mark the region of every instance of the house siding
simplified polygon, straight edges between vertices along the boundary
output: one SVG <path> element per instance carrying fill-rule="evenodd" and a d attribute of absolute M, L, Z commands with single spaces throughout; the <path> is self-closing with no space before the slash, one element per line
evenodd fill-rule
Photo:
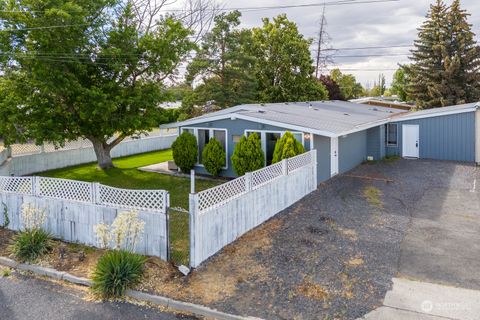
<path fill-rule="evenodd" d="M 469 112 L 457 114 L 403 121 L 393 122 L 398 124 L 398 143 L 396 147 L 387 146 L 387 154 L 392 155 L 402 155 L 402 136 L 403 130 L 402 125 L 419 125 L 419 154 L 420 158 L 429 159 L 458 161 L 471 162 L 475 162 L 475 112 Z"/>
<path fill-rule="evenodd" d="M 350 134 L 345 137 L 339 137 L 339 173 L 343 173 L 352 169 L 366 160 L 367 154 L 367 130 L 362 131 Z"/>
<path fill-rule="evenodd" d="M 315 148 L 317 152 L 317 183 L 323 182 L 329 179 L 331 170 L 330 155 L 331 149 L 330 138 L 324 136 L 314 135 L 313 143 Z"/>
<path fill-rule="evenodd" d="M 373 160 L 379 160 L 383 158 L 386 154 L 385 137 L 385 124 L 377 127 L 371 128 L 367 130 L 367 152 L 366 157 L 370 156 L 373 157 Z"/>
<path fill-rule="evenodd" d="M 227 147 L 228 151 L 227 158 L 228 164 L 227 169 L 220 172 L 220 176 L 231 177 L 235 177 L 237 176 L 233 168 L 231 161 L 231 156 L 236 145 L 233 141 L 233 136 L 240 136 L 245 134 L 245 130 L 279 131 L 293 131 L 285 128 L 263 124 L 241 119 L 221 119 L 223 120 L 208 121 L 191 125 L 180 127 L 180 131 L 183 128 L 210 128 L 227 129 Z M 200 174 L 209 174 L 202 165 L 195 165 L 195 171 Z M 305 140 L 304 143 L 305 150 L 310 150 L 310 144 L 309 140 Z"/>

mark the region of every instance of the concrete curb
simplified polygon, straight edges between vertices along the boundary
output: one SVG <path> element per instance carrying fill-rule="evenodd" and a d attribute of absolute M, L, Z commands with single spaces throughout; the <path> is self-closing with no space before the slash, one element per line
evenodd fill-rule
<path fill-rule="evenodd" d="M 226 313 L 200 305 L 174 300 L 166 297 L 154 295 L 134 290 L 127 290 L 126 296 L 133 299 L 147 302 L 168 308 L 175 311 L 186 312 L 201 316 L 223 320 L 262 320 L 259 318 L 238 316 Z M 92 281 L 86 278 L 78 277 L 65 272 L 58 271 L 54 269 L 23 263 L 19 263 L 11 259 L 0 257 L 0 265 L 25 271 L 31 272 L 37 275 L 53 278 L 57 280 L 63 280 L 75 284 L 89 287 L 92 286 Z"/>

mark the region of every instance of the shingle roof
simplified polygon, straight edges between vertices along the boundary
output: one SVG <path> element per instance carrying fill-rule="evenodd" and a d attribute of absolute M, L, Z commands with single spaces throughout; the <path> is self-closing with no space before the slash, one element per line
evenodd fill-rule
<path fill-rule="evenodd" d="M 182 122 L 169 125 L 170 126 L 184 126 L 190 123 L 195 122 L 209 121 L 210 118 L 217 118 L 223 116 L 232 116 L 237 115 L 259 120 L 259 122 L 266 121 L 311 129 L 313 131 L 318 131 L 329 133 L 333 136 L 354 130 L 360 127 L 385 120 L 395 114 L 403 113 L 406 111 L 398 109 L 374 106 L 358 104 L 342 101 L 318 101 L 314 102 L 276 103 L 241 105 L 208 114 Z"/>

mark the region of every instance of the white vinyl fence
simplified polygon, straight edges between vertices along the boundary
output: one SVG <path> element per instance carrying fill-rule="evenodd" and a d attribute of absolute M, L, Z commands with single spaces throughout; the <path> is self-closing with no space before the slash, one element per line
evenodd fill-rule
<path fill-rule="evenodd" d="M 92 144 L 88 140 L 68 141 L 63 148 L 56 149 L 54 145 L 50 144 L 39 146 L 32 143 L 26 144 L 13 144 L 10 149 L 5 149 L 0 154 L 0 175 L 7 176 L 12 175 L 19 176 L 32 174 L 49 170 L 92 162 L 96 162 L 96 156 L 94 152 Z M 111 154 L 114 158 L 170 148 L 177 135 L 175 131 L 167 132 L 155 131 L 149 135 L 136 139 L 128 138 L 112 149 Z M 8 161 L 2 161 L 4 157 L 11 154 L 12 158 Z"/>
<path fill-rule="evenodd" d="M 5 224 L 4 212 L 7 212 L 10 221 L 8 228 L 14 230 L 22 230 L 21 208 L 23 204 L 28 203 L 39 209 L 45 209 L 47 214 L 47 221 L 44 227 L 55 237 L 71 242 L 80 243 L 92 246 L 97 246 L 97 241 L 93 226 L 101 223 L 111 224 L 119 212 L 133 209 L 139 211 L 139 218 L 145 222 L 145 229 L 142 239 L 135 248 L 138 253 L 159 257 L 166 260 L 168 255 L 168 221 L 167 212 L 169 204 L 169 192 L 162 190 L 134 190 L 120 189 L 99 184 L 70 180 L 41 177 L 0 177 L 0 225 Z"/>
<path fill-rule="evenodd" d="M 192 267 L 196 267 L 219 250 L 245 233 L 269 219 L 316 189 L 317 185 L 316 162 L 316 149 L 240 177 L 221 185 L 195 194 L 190 194 L 190 263 Z"/>

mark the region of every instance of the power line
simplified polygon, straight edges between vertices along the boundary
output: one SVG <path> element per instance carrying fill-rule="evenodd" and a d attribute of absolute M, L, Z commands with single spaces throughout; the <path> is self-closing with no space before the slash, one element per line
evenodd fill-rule
<path fill-rule="evenodd" d="M 31 27 L 15 29 L 5 29 L 1 30 L 0 28 L 0 32 L 13 32 L 20 31 L 37 30 L 48 29 L 59 28 L 63 28 L 81 26 L 88 26 L 91 24 L 72 24 L 70 25 L 63 25 L 47 26 L 35 27 Z"/>
<path fill-rule="evenodd" d="M 398 2 L 402 0 L 338 0 L 340 1 L 335 1 L 316 3 L 311 3 L 292 5 L 263 6 L 241 7 L 212 8 L 208 8 L 203 10 L 218 11 L 256 11 L 278 9 L 306 8 L 310 7 L 331 6 L 350 5 L 379 3 L 394 2 Z M 20 10 L 0 10 L 0 13 L 42 13 L 50 11 L 48 10 L 26 10 L 28 11 Z M 184 12 L 190 10 L 182 9 L 166 9 L 162 12 Z"/>
<path fill-rule="evenodd" d="M 397 45 L 383 46 L 379 46 L 359 47 L 350 47 L 332 48 L 324 49 L 324 51 L 338 51 L 357 50 L 376 49 L 380 49 L 399 48 L 407 48 L 414 47 L 414 45 L 410 45 L 404 44 L 406 45 Z"/>
<path fill-rule="evenodd" d="M 346 55 L 332 56 L 335 58 L 354 58 L 371 57 L 385 57 L 404 56 L 408 56 L 411 54 L 409 53 L 400 53 L 398 54 L 374 54 L 356 55 Z"/>

